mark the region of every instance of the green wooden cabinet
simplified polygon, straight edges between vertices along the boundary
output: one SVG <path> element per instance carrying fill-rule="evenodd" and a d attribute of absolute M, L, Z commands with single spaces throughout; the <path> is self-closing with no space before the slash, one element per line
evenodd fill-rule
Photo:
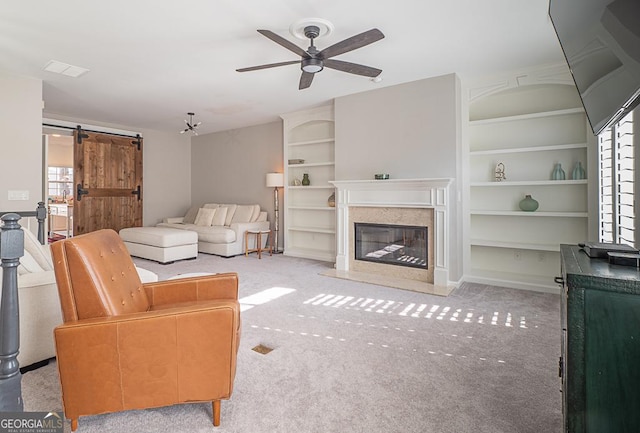
<path fill-rule="evenodd" d="M 640 432 L 640 272 L 637 268 L 609 264 L 606 259 L 591 259 L 577 246 L 561 245 L 561 253 L 563 286 L 561 307 L 562 339 L 560 370 L 562 381 L 564 426 L 564 432 L 612 433 Z"/>

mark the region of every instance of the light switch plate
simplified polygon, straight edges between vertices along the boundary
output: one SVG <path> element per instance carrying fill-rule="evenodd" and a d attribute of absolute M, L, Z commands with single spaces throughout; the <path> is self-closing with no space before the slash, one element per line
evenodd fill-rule
<path fill-rule="evenodd" d="M 27 190 L 9 190 L 8 193 L 8 200 L 29 200 L 29 191 Z"/>

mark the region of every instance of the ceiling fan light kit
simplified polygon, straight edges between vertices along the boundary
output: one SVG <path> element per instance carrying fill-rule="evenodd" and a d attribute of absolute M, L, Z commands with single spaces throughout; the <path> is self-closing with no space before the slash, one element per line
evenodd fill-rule
<path fill-rule="evenodd" d="M 298 25 L 304 24 L 304 36 L 310 40 L 310 47 L 305 51 L 297 45 L 269 30 L 256 30 L 261 34 L 301 57 L 300 61 L 287 61 L 237 69 L 238 72 L 246 72 L 294 64 L 299 63 L 302 71 L 299 84 L 300 90 L 310 87 L 315 74 L 322 71 L 325 67 L 349 73 L 373 78 L 379 76 L 382 70 L 367 66 L 334 59 L 331 58 L 365 46 L 384 38 L 384 34 L 379 30 L 375 28 L 346 39 L 320 51 L 314 46 L 314 40 L 323 34 L 327 34 L 334 28 L 329 22 L 316 18 L 312 25 L 309 18 L 290 27 L 291 34 L 298 35 Z"/>
<path fill-rule="evenodd" d="M 194 135 L 198 136 L 197 129 L 202 122 L 194 123 L 193 121 L 193 117 L 196 113 L 190 112 L 186 114 L 188 114 L 190 120 L 184 120 L 185 123 L 187 127 L 184 130 L 178 131 L 182 134 L 191 131 Z"/>

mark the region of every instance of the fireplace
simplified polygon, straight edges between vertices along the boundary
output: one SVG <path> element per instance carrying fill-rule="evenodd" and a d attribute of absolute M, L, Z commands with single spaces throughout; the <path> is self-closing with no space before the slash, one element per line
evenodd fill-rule
<path fill-rule="evenodd" d="M 389 265 L 412 267 L 423 269 L 428 269 L 428 227 L 403 225 L 361 223 L 355 222 L 354 227 L 355 242 L 354 259 Z"/>
<path fill-rule="evenodd" d="M 449 214 L 449 189 L 452 179 L 440 178 L 434 179 L 347 180 L 330 182 L 336 187 L 337 228 L 336 237 L 336 258 L 335 271 L 327 273 L 333 276 L 435 294 L 449 295 L 452 287 L 449 283 L 449 238 L 448 234 Z M 411 250 L 409 255 L 406 245 L 396 248 L 403 236 L 395 231 L 395 226 L 419 227 L 425 234 L 413 234 L 404 236 L 413 240 L 412 245 L 426 244 L 426 254 L 423 250 L 426 266 L 392 266 L 387 263 L 367 260 L 367 254 L 385 256 L 389 258 L 397 257 L 396 252 L 403 250 L 405 254 L 413 259 L 421 256 Z M 364 260 L 356 257 L 356 223 L 369 225 L 364 240 Z M 384 235 L 373 237 L 369 231 L 372 225 L 387 227 Z M 393 251 L 384 254 L 385 248 Z M 420 264 L 420 258 L 412 264 Z M 360 243 L 364 237 L 361 232 Z"/>

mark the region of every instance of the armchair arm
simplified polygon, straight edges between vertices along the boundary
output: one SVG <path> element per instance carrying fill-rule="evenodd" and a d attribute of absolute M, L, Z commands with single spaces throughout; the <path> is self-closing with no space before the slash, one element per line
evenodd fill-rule
<path fill-rule="evenodd" d="M 147 283 L 143 284 L 145 290 L 149 301 L 152 306 L 168 305 L 179 303 L 212 300 L 238 300 L 238 277 L 236 273 L 221 273 L 215 275 L 186 278 Z"/>
<path fill-rule="evenodd" d="M 163 223 L 169 223 L 178 224 L 183 223 L 184 217 L 166 217 L 168 218 L 163 218 Z"/>
<path fill-rule="evenodd" d="M 83 415 L 149 407 L 157 407 L 182 402 L 226 399 L 230 397 L 235 373 L 240 321 L 240 309 L 237 301 L 212 301 L 193 306 L 185 306 L 155 311 L 77 321 L 64 324 L 55 329 L 56 350 L 64 400 L 66 418 L 76 419 Z"/>

